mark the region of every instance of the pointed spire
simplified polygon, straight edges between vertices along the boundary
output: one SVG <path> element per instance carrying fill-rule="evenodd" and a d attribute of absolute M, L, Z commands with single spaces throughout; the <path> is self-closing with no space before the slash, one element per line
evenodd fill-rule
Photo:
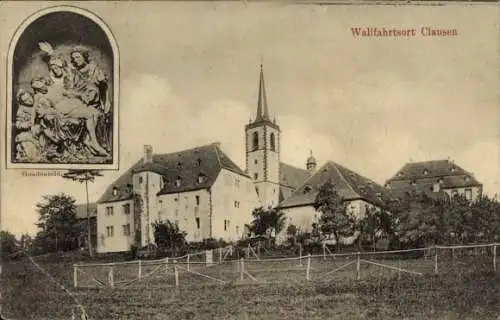
<path fill-rule="evenodd" d="M 267 104 L 267 100 L 265 88 L 265 83 L 264 79 L 263 66 L 261 62 L 260 69 L 260 79 L 259 84 L 258 103 L 257 110 L 256 121 L 265 120 L 269 120 L 269 113 Z"/>

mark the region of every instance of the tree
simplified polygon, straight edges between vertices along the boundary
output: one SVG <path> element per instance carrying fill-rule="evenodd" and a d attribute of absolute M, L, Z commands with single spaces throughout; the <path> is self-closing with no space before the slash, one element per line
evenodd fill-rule
<path fill-rule="evenodd" d="M 19 241 L 19 245 L 21 250 L 25 252 L 30 252 L 33 242 L 33 240 L 30 235 L 26 234 L 22 234 Z"/>
<path fill-rule="evenodd" d="M 367 236 L 370 240 L 372 245 L 372 249 L 375 250 L 377 241 L 377 236 L 384 236 L 388 237 L 392 235 L 394 226 L 394 220 L 393 215 L 389 213 L 387 209 L 384 209 L 366 206 L 365 209 L 365 214 L 363 218 L 356 222 L 356 229 L 360 232 L 360 236 L 358 239 L 358 244 L 361 249 L 361 240 L 362 236 Z"/>
<path fill-rule="evenodd" d="M 2 231 L 4 230 L 0 231 L 0 252 L 2 260 L 5 260 L 10 259 L 17 253 L 19 249 L 19 245 L 14 235 L 7 231 Z"/>
<path fill-rule="evenodd" d="M 348 236 L 353 233 L 355 225 L 355 219 L 347 210 L 347 204 L 339 195 L 334 184 L 330 182 L 327 182 L 320 188 L 315 200 L 314 207 L 316 211 L 321 213 L 319 221 L 319 228 L 323 234 L 333 235 L 336 242 L 336 249 L 339 250 L 340 246 L 340 237 Z"/>
<path fill-rule="evenodd" d="M 43 196 L 44 202 L 36 203 L 37 212 L 40 214 L 37 225 L 40 230 L 37 235 L 36 244 L 43 246 L 46 251 L 70 251 L 77 248 L 78 241 L 78 237 L 81 232 L 76 215 L 75 199 L 68 195 L 62 193 L 57 195 Z"/>
<path fill-rule="evenodd" d="M 255 235 L 262 236 L 269 234 L 274 234 L 275 237 L 284 229 L 286 221 L 285 213 L 275 208 L 270 207 L 266 209 L 262 207 L 257 207 L 252 212 L 253 219 L 250 225 L 250 229 Z"/>
<path fill-rule="evenodd" d="M 398 215 L 399 220 L 396 228 L 396 232 L 399 237 L 400 241 L 408 246 L 415 246 L 419 247 L 443 243 L 449 233 L 446 227 L 445 216 L 446 201 L 433 199 L 421 192 L 412 191 L 407 196 L 400 204 Z"/>
<path fill-rule="evenodd" d="M 298 228 L 293 224 L 290 224 L 287 228 L 286 233 L 289 239 L 289 241 L 292 245 L 296 245 L 297 239 Z"/>
<path fill-rule="evenodd" d="M 87 238 L 89 254 L 91 257 L 93 253 L 92 249 L 91 236 L 90 210 L 88 186 L 88 182 L 94 182 L 96 177 L 102 176 L 101 172 L 97 170 L 69 170 L 63 174 L 63 178 L 78 182 L 79 183 L 85 183 L 86 197 L 86 202 L 87 224 Z"/>
<path fill-rule="evenodd" d="M 154 238 L 156 245 L 160 248 L 165 248 L 170 247 L 172 251 L 176 250 L 185 246 L 186 242 L 185 237 L 187 236 L 186 232 L 180 230 L 177 224 L 170 221 L 169 219 L 165 221 L 156 221 L 151 224 L 154 230 Z"/>

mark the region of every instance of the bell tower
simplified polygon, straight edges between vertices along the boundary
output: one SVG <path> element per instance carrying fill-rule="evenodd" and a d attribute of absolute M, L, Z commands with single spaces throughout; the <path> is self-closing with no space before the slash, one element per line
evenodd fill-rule
<path fill-rule="evenodd" d="M 258 93 L 257 110 L 255 119 L 250 121 L 245 127 L 246 147 L 246 168 L 253 181 L 260 200 L 264 207 L 276 207 L 279 203 L 279 193 L 280 143 L 280 129 L 275 120 L 271 121 L 269 114 L 264 77 L 263 67 L 261 63 L 260 70 L 260 75 Z"/>

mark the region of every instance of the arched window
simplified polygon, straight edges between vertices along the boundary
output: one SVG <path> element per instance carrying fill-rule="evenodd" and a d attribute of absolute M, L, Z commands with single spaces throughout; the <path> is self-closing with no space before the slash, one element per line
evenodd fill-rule
<path fill-rule="evenodd" d="M 252 147 L 253 151 L 257 150 L 259 147 L 259 139 L 258 132 L 253 132 L 252 137 L 253 135 L 252 140 Z"/>
<path fill-rule="evenodd" d="M 275 137 L 274 133 L 271 133 L 270 136 L 270 149 L 271 151 L 275 151 Z"/>

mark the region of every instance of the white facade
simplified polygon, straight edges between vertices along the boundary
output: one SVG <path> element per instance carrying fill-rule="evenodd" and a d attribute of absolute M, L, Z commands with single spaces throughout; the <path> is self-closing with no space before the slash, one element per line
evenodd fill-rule
<path fill-rule="evenodd" d="M 321 212 L 316 211 L 312 205 L 308 205 L 306 206 L 302 206 L 282 209 L 286 216 L 286 224 L 284 228 L 277 238 L 277 242 L 284 242 L 287 238 L 286 229 L 287 231 L 288 226 L 292 224 L 296 226 L 299 232 L 303 233 L 307 233 L 311 232 L 313 223 L 318 223 L 321 213 Z M 347 208 L 348 212 L 358 219 L 362 219 L 365 215 L 367 208 L 376 208 L 375 206 L 361 199 L 348 201 Z"/>
<path fill-rule="evenodd" d="M 122 201 L 98 204 L 97 213 L 97 252 L 101 253 L 106 252 L 116 252 L 129 250 L 134 240 L 134 215 L 133 200 L 126 200 Z"/>

